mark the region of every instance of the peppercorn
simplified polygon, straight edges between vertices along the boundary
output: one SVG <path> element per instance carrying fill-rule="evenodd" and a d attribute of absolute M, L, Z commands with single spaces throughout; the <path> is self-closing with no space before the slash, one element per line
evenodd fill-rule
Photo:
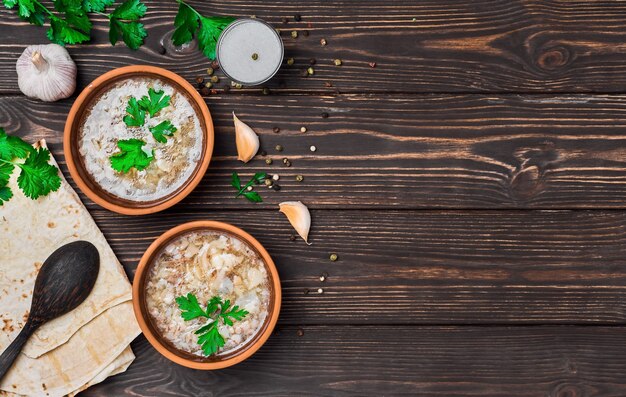
<path fill-rule="evenodd" d="M 323 38 L 320 40 L 320 44 L 323 46 L 326 46 L 327 44 L 327 40 Z"/>
<path fill-rule="evenodd" d="M 368 64 L 371 68 L 375 68 L 376 66 L 376 62 L 369 62 Z"/>
<path fill-rule="evenodd" d="M 265 95 L 269 95 L 270 93 L 270 89 L 268 87 L 264 87 L 262 90 L 262 93 Z"/>
<path fill-rule="evenodd" d="M 272 186 L 272 187 L 275 191 L 279 191 L 281 190 L 281 186 L 275 183 Z"/>
<path fill-rule="evenodd" d="M 308 37 L 309 35 L 309 31 L 307 30 L 303 30 L 302 32 L 303 36 Z"/>
<path fill-rule="evenodd" d="M 323 112 L 321 115 L 322 118 L 328 118 L 329 116 L 330 115 L 326 112 Z"/>
<path fill-rule="evenodd" d="M 307 73 L 310 75 L 314 75 L 315 72 L 313 67 L 309 67 L 307 70 Z"/>
<path fill-rule="evenodd" d="M 229 86 L 225 86 L 223 89 L 224 94 L 225 93 L 228 93 L 230 91 L 231 87 Z"/>
<path fill-rule="evenodd" d="M 316 60 L 315 58 L 311 58 L 309 61 L 310 66 L 311 65 L 315 65 L 316 64 Z"/>
<path fill-rule="evenodd" d="M 330 258 L 329 256 L 330 261 L 334 261 L 333 262 L 338 260 L 338 255 L 335 253 L 330 254 Z"/>
<path fill-rule="evenodd" d="M 302 133 L 306 133 L 307 132 L 307 128 L 304 126 L 303 125 L 300 129 L 301 134 Z"/>
<path fill-rule="evenodd" d="M 248 186 L 247 189 L 247 191 L 252 191 L 253 189 L 253 187 L 252 186 Z"/>
<path fill-rule="evenodd" d="M 261 156 L 266 156 L 267 154 L 265 150 L 262 150 L 260 153 Z"/>
<path fill-rule="evenodd" d="M 211 87 L 212 89 L 213 84 L 210 82 L 208 82 L 204 84 L 205 87 L 210 89 Z"/>
<path fill-rule="evenodd" d="M 288 159 L 286 163 L 283 164 L 287 167 L 291 167 L 291 163 Z"/>
<path fill-rule="evenodd" d="M 280 132 L 280 128 L 278 127 L 274 127 L 273 130 L 274 133 L 278 133 Z"/>
<path fill-rule="evenodd" d="M 332 84 L 331 82 L 326 82 L 324 83 L 325 87 L 329 88 L 334 86 Z"/>
<path fill-rule="evenodd" d="M 288 22 L 288 18 L 284 17 L 282 19 L 282 23 L 287 24 Z"/>
<path fill-rule="evenodd" d="M 283 158 L 283 164 L 285 164 L 289 162 L 288 158 Z"/>
<path fill-rule="evenodd" d="M 326 278 L 325 275 L 320 275 L 319 278 L 320 281 L 323 282 L 327 279 Z"/>
<path fill-rule="evenodd" d="M 210 66 L 206 71 L 209 76 L 213 75 L 214 71 L 212 67 L 211 69 Z"/>
<path fill-rule="evenodd" d="M 276 145 L 275 148 L 275 150 L 279 152 L 283 151 L 283 146 L 281 145 Z"/>
<path fill-rule="evenodd" d="M 254 60 L 258 60 L 258 56 L 259 57 L 257 53 L 253 53 L 251 56 L 252 59 Z"/>
<path fill-rule="evenodd" d="M 304 335 L 304 331 L 302 329 L 298 329 L 297 331 L 297 335 L 300 337 L 302 337 Z"/>
<path fill-rule="evenodd" d="M 272 177 L 272 180 L 277 181 L 281 178 L 280 177 L 278 174 L 274 174 Z"/>
<path fill-rule="evenodd" d="M 296 30 L 292 31 L 291 32 L 291 37 L 295 39 L 296 38 L 298 37 L 298 31 L 294 31 Z"/>
<path fill-rule="evenodd" d="M 287 60 L 287 64 L 291 66 L 292 65 L 293 65 L 295 61 L 294 58 L 288 58 Z"/>
<path fill-rule="evenodd" d="M 265 162 L 267 165 L 271 165 L 273 162 L 274 161 L 270 158 L 269 158 L 265 160 Z"/>
<path fill-rule="evenodd" d="M 309 75 L 308 71 L 309 70 L 305 69 L 301 71 L 301 76 L 306 77 L 310 76 Z"/>
<path fill-rule="evenodd" d="M 211 82 L 214 83 L 218 83 L 219 81 L 219 77 L 215 75 L 214 74 L 211 78 Z"/>
<path fill-rule="evenodd" d="M 212 69 L 216 70 L 219 69 L 219 63 L 216 61 L 212 61 L 210 65 Z"/>
<path fill-rule="evenodd" d="M 215 88 L 211 88 L 213 89 L 210 89 L 210 93 L 213 95 L 218 93 L 218 92 Z"/>
<path fill-rule="evenodd" d="M 304 181 L 302 180 L 304 179 L 302 175 L 296 175 L 295 180 L 298 182 Z"/>
<path fill-rule="evenodd" d="M 264 182 L 266 186 L 271 186 L 273 183 L 271 179 L 265 179 L 265 182 Z"/>
<path fill-rule="evenodd" d="M 206 96 L 208 96 L 210 93 L 209 89 L 208 89 L 205 87 L 203 87 L 200 91 L 201 95 Z"/>
<path fill-rule="evenodd" d="M 235 88 L 240 89 L 242 89 L 243 85 L 239 83 L 236 83 L 235 86 Z"/>
<path fill-rule="evenodd" d="M 315 152 L 317 150 L 316 146 L 310 146 L 310 150 L 311 152 Z"/>
<path fill-rule="evenodd" d="M 294 19 L 296 22 L 300 22 L 301 20 L 301 15 L 297 14 L 295 16 L 294 14 Z"/>
<path fill-rule="evenodd" d="M 342 61 L 339 59 L 335 59 L 334 62 L 335 66 L 340 66 L 342 65 Z"/>
<path fill-rule="evenodd" d="M 202 84 L 204 82 L 204 78 L 200 76 L 199 75 L 196 79 L 196 81 L 198 84 Z"/>
<path fill-rule="evenodd" d="M 321 294 L 325 291 L 321 288 L 318 288 L 317 292 L 320 294 Z"/>

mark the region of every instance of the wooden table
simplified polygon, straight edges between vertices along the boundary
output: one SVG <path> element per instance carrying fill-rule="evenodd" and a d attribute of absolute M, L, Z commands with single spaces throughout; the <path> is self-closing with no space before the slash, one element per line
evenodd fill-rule
<path fill-rule="evenodd" d="M 284 304 L 276 332 L 255 356 L 234 368 L 208 373 L 186 369 L 165 360 L 141 336 L 132 344 L 137 358 L 128 371 L 84 392 L 85 396 L 346 396 L 350 395 L 497 396 L 624 396 L 626 387 L 626 3 L 614 1 L 549 1 L 545 0 L 440 1 L 294 0 L 256 1 L 213 0 L 192 2 L 204 15 L 258 16 L 282 30 L 287 56 L 296 59 L 267 84 L 272 94 L 263 96 L 260 88 L 221 91 L 230 82 L 222 78 L 216 94 L 206 97 L 216 128 L 216 147 L 210 169 L 200 186 L 178 206 L 154 216 L 128 217 L 105 211 L 80 195 L 131 276 L 143 251 L 161 232 L 188 220 L 213 219 L 231 222 L 255 235 L 276 260 L 282 279 Z M 0 125 L 33 141 L 45 137 L 68 178 L 62 151 L 62 128 L 73 99 L 47 104 L 21 96 L 16 82 L 15 61 L 27 44 L 46 43 L 44 29 L 25 25 L 10 11 L 0 10 Z M 68 48 L 79 67 L 79 89 L 107 70 L 134 63 L 163 66 L 194 82 L 210 64 L 200 53 L 175 54 L 162 48 L 160 40 L 173 29 L 175 1 L 146 0 L 149 10 L 144 20 L 150 36 L 139 51 L 108 45 L 105 19 L 98 17 L 92 43 Z M 246 176 L 261 170 L 280 174 L 281 192 L 263 191 L 264 204 L 235 200 L 228 179 L 235 170 Z M 254 127 L 274 164 L 268 167 L 261 156 L 245 166 L 236 160 L 232 110 Z M 276 206 L 284 200 L 303 200 L 312 210 L 311 246 L 290 239 L 293 230 Z M 311 57 L 316 60 L 314 76 L 302 77 Z M 293 167 L 282 167 L 282 157 L 289 157 Z M 338 262 L 328 261 L 331 252 L 339 253 Z M 284 145 L 284 153 L 274 152 L 276 144 Z M 290 30 L 300 31 L 298 39 L 291 38 Z"/>

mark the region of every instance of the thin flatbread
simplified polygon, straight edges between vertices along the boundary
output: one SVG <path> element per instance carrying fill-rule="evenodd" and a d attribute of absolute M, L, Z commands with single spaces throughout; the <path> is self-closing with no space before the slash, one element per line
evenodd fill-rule
<path fill-rule="evenodd" d="M 100 254 L 100 271 L 94 288 L 87 300 L 74 310 L 42 326 L 29 340 L 22 353 L 35 358 L 63 344 L 80 328 L 107 309 L 131 299 L 131 286 L 123 269 L 103 235 L 71 186 L 63 179 L 60 189 L 36 200 L 32 200 L 24 196 L 17 186 L 16 181 L 18 172 L 14 172 L 9 183 L 14 197 L 0 207 L 0 273 L 0 353 L 15 338 L 24 324 L 30 306 L 35 277 L 44 260 L 56 249 L 62 245 L 77 240 L 88 240 L 96 246 Z M 39 145 L 45 146 L 45 141 L 39 141 Z"/>
<path fill-rule="evenodd" d="M 127 301 L 107 310 L 95 318 L 72 335 L 68 341 L 57 348 L 35 359 L 21 353 L 12 367 L 0 383 L 0 390 L 31 396 L 61 397 L 73 392 L 90 382 L 104 370 L 128 347 L 130 343 L 140 332 L 133 313 L 131 301 Z"/>

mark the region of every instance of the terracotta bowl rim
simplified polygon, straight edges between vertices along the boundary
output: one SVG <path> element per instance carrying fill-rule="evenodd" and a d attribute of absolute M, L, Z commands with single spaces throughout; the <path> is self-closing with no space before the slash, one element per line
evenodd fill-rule
<path fill-rule="evenodd" d="M 238 227 L 224 222 L 207 220 L 200 220 L 182 224 L 170 229 L 161 235 L 150 245 L 141 258 L 136 270 L 132 287 L 132 299 L 135 316 L 144 335 L 151 345 L 161 354 L 173 362 L 189 368 L 204 370 L 215 370 L 225 368 L 240 363 L 254 354 L 267 340 L 273 331 L 278 319 L 282 300 L 282 294 L 280 281 L 277 269 L 268 252 L 254 237 Z M 161 342 L 161 337 L 156 335 L 149 324 L 148 314 L 144 312 L 143 297 L 143 287 L 149 266 L 155 256 L 171 239 L 194 229 L 209 230 L 228 233 L 242 240 L 251 246 L 259 253 L 265 264 L 266 268 L 271 275 L 273 292 L 272 310 L 266 318 L 261 333 L 255 335 L 254 342 L 244 347 L 234 355 L 221 360 L 213 361 L 199 361 L 189 359 L 177 354 Z"/>
<path fill-rule="evenodd" d="M 71 176 L 81 191 L 94 202 L 106 209 L 126 215 L 141 215 L 155 213 L 166 209 L 178 203 L 196 188 L 204 176 L 210 162 L 214 145 L 214 128 L 210 112 L 203 98 L 192 85 L 179 75 L 163 68 L 147 65 L 131 65 L 114 69 L 99 76 L 83 89 L 73 104 L 68 115 L 64 129 L 63 142 L 64 155 Z M 108 84 L 113 80 L 137 74 L 148 74 L 157 76 L 176 83 L 195 104 L 194 108 L 200 111 L 199 117 L 204 124 L 204 149 L 201 162 L 194 171 L 194 175 L 172 194 L 160 200 L 155 200 L 154 205 L 141 205 L 139 201 L 136 206 L 129 200 L 126 205 L 112 202 L 104 195 L 100 194 L 89 186 L 81 175 L 78 169 L 82 167 L 72 153 L 72 149 L 75 145 L 72 138 L 77 132 L 73 127 L 74 123 L 82 116 L 85 104 L 90 100 L 92 94 Z"/>

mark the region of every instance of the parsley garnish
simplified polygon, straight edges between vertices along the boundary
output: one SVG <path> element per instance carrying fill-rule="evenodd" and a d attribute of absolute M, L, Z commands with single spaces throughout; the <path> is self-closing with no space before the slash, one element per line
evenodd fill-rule
<path fill-rule="evenodd" d="M 177 129 L 169 120 L 165 120 L 157 125 L 149 128 L 149 129 L 153 136 L 155 140 L 161 143 L 166 143 L 167 141 L 166 136 L 172 136 Z"/>
<path fill-rule="evenodd" d="M 177 0 L 179 4 L 179 9 L 174 22 L 175 30 L 172 36 L 172 40 L 173 44 L 179 46 L 187 43 L 191 41 L 195 35 L 200 48 L 209 59 L 215 59 L 215 49 L 219 36 L 225 27 L 235 20 L 235 18 L 226 16 L 221 16 L 207 17 L 203 16 L 182 0 Z"/>
<path fill-rule="evenodd" d="M 111 156 L 110 159 L 112 168 L 117 171 L 123 173 L 127 173 L 131 168 L 135 168 L 140 171 L 145 169 L 155 157 L 153 151 L 146 151 L 143 146 L 146 144 L 143 140 L 135 139 L 128 139 L 126 140 L 120 140 L 117 142 L 120 152 Z"/>
<path fill-rule="evenodd" d="M 123 119 L 126 125 L 130 127 L 142 127 L 145 123 L 145 111 L 140 105 L 136 98 L 132 97 L 129 100 L 126 110 L 127 114 Z"/>
<path fill-rule="evenodd" d="M 236 172 L 232 172 L 231 184 L 238 192 L 235 197 L 236 198 L 243 195 L 247 199 L 252 202 L 261 202 L 263 201 L 261 197 L 257 192 L 253 191 L 248 191 L 247 189 L 254 184 L 259 184 L 268 178 L 265 172 L 260 173 L 256 173 L 244 186 L 241 186 L 240 176 Z"/>
<path fill-rule="evenodd" d="M 6 135 L 5 130 L 0 127 L 0 205 L 14 196 L 8 185 L 9 180 L 12 173 L 16 168 L 21 169 L 17 179 L 18 186 L 26 196 L 32 199 L 47 195 L 51 192 L 58 190 L 61 184 L 61 180 L 56 166 L 49 164 L 50 156 L 49 150 L 43 147 L 36 149 L 18 137 L 10 136 Z M 17 162 L 18 159 L 25 160 L 22 162 Z"/>
<path fill-rule="evenodd" d="M 157 91 L 152 88 L 149 88 L 148 96 L 144 96 L 139 100 L 139 104 L 142 109 L 149 113 L 150 117 L 154 117 L 159 111 L 169 106 L 170 101 L 171 97 L 169 95 L 165 95 L 162 90 Z"/>
<path fill-rule="evenodd" d="M 109 20 L 110 26 L 109 37 L 112 44 L 116 43 L 120 35 L 128 47 L 135 49 L 142 45 L 147 33 L 142 24 L 137 21 L 146 14 L 147 7 L 138 0 L 129 0 L 119 5 L 110 15 L 104 12 L 107 7 L 113 5 L 115 0 L 53 0 L 54 12 L 37 0 L 2 0 L 5 7 L 9 9 L 17 8 L 17 13 L 20 18 L 36 26 L 43 26 L 48 19 L 50 26 L 46 34 L 50 41 L 61 45 L 82 43 L 90 40 L 92 24 L 87 13 L 94 13 L 106 16 Z"/>
<path fill-rule="evenodd" d="M 186 322 L 201 317 L 207 318 L 210 322 L 194 332 L 198 337 L 198 341 L 205 355 L 208 356 L 217 353 L 218 349 L 224 346 L 225 342 L 223 336 L 219 333 L 218 326 L 221 319 L 224 324 L 232 326 L 234 321 L 240 321 L 250 313 L 236 305 L 232 307 L 230 300 L 223 301 L 221 297 L 217 296 L 212 297 L 207 303 L 207 309 L 202 309 L 195 295 L 189 292 L 186 296 L 181 296 L 175 299 L 181 312 L 181 316 Z"/>

